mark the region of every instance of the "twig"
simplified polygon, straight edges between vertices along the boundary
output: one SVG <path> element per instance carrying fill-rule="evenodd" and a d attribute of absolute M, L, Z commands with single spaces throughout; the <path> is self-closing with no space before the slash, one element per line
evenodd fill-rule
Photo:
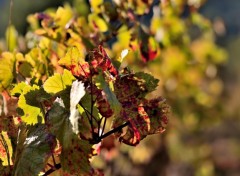
<path fill-rule="evenodd" d="M 55 166 L 47 171 L 48 172 L 45 172 L 43 176 L 47 176 L 54 172 L 55 171 L 61 168 L 61 163 L 57 163 L 59 164 L 55 164 Z"/>
<path fill-rule="evenodd" d="M 119 131 L 123 128 L 129 125 L 130 123 L 128 120 L 127 122 L 115 128 L 100 136 L 96 142 L 96 143 L 100 142 L 103 138 L 105 138 L 114 133 Z"/>
<path fill-rule="evenodd" d="M 106 124 L 106 119 L 108 118 L 104 118 L 104 122 L 101 134 L 100 136 L 103 136 L 104 131 Z"/>

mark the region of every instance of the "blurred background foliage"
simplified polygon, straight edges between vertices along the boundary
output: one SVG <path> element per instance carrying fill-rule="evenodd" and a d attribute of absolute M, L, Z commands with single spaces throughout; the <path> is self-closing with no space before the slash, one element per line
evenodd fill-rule
<path fill-rule="evenodd" d="M 88 50 L 102 43 L 112 58 L 118 59 L 122 50 L 128 49 L 130 53 L 124 58 L 123 65 L 128 65 L 135 71 L 143 70 L 152 74 L 160 80 L 159 89 L 154 92 L 153 97 L 159 94 L 163 95 L 171 107 L 170 121 L 166 132 L 162 135 L 154 135 L 147 138 L 136 147 L 122 145 L 109 139 L 104 141 L 100 155 L 93 160 L 93 165 L 98 168 L 104 169 L 107 176 L 176 176 L 237 176 L 240 172 L 240 118 L 239 93 L 240 83 L 239 71 L 240 21 L 236 21 L 240 15 L 239 8 L 240 4 L 239 0 L 224 0 L 220 2 L 216 0 L 164 0 L 160 3 L 155 0 L 118 1 L 102 0 L 44 1 L 14 0 L 12 12 L 12 27 L 8 29 L 16 36 L 16 41 L 11 41 L 12 46 L 8 49 L 26 53 L 39 42 L 41 48 L 53 49 L 55 60 L 63 56 L 67 46 L 76 45 L 84 51 Z M 7 49 L 5 32 L 9 21 L 9 1 L 0 0 L 0 19 L 1 23 L 0 32 L 0 52 Z M 48 55 L 43 49 L 44 57 Z M 54 71 L 61 69 L 56 66 Z M 58 8 L 61 4 L 62 8 Z"/>

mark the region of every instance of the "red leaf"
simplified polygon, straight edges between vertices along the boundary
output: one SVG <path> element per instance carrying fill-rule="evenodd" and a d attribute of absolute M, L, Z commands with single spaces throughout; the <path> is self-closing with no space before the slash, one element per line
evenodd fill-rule
<path fill-rule="evenodd" d="M 118 75 L 118 71 L 117 70 L 112 63 L 111 60 L 104 49 L 100 44 L 97 49 L 93 50 L 90 55 L 90 67 L 92 67 L 92 73 L 98 73 L 98 70 L 99 68 L 103 70 L 101 71 L 107 71 L 113 75 L 114 76 Z"/>

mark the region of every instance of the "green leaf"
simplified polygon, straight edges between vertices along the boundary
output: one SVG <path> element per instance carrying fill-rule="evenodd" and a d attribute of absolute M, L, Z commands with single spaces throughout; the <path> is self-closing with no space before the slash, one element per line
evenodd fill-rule
<path fill-rule="evenodd" d="M 23 62 L 19 67 L 18 70 L 19 68 L 19 73 L 24 77 L 31 77 L 33 73 L 33 68 L 31 64 L 27 62 Z"/>
<path fill-rule="evenodd" d="M 25 86 L 22 93 L 19 98 L 18 105 L 18 106 L 23 112 L 23 116 L 22 114 L 21 118 L 25 123 L 30 124 L 43 123 L 44 119 L 44 117 L 39 97 L 41 97 L 41 92 L 42 92 L 39 87 L 35 85 L 31 87 L 32 86 L 26 85 L 28 86 Z"/>
<path fill-rule="evenodd" d="M 34 48 L 33 48 L 25 55 L 25 59 L 24 59 L 22 67 L 20 64 L 20 74 L 22 71 L 24 75 L 27 76 L 31 75 L 31 77 L 35 77 L 38 78 L 38 79 L 47 74 L 48 69 L 49 61 L 46 54 L 40 47 L 36 47 Z M 27 70 L 24 70 L 25 69 Z"/>
<path fill-rule="evenodd" d="M 58 73 L 55 74 L 51 77 L 46 80 L 43 86 L 45 91 L 48 93 L 53 94 L 59 93 L 67 88 L 67 86 L 71 86 L 72 85 L 72 81 L 75 79 L 72 75 L 70 71 L 66 70 L 63 71 L 65 72 L 61 75 Z"/>
<path fill-rule="evenodd" d="M 56 145 L 56 140 L 54 136 L 48 132 L 47 127 L 44 125 L 37 125 L 39 126 L 35 126 L 31 127 L 29 131 L 26 139 L 24 143 L 23 142 L 23 147 L 16 164 L 15 165 L 15 169 L 14 175 L 16 176 L 37 175 L 43 170 L 49 157 L 52 153 Z"/>
<path fill-rule="evenodd" d="M 14 76 L 13 74 L 15 62 L 15 57 L 12 53 L 8 52 L 3 52 L 0 57 L 0 92 L 8 88 L 9 86 L 12 82 Z"/>
<path fill-rule="evenodd" d="M 116 83 L 114 85 L 114 91 L 119 101 L 128 99 L 129 96 L 134 96 L 138 98 L 143 98 L 149 93 L 156 89 L 156 88 L 158 84 L 159 80 L 154 78 L 154 77 L 149 74 L 141 72 L 137 72 L 139 73 L 133 74 L 132 73 L 121 76 L 120 76 L 116 79 Z"/>
<path fill-rule="evenodd" d="M 119 114 L 119 113 L 121 110 L 121 105 L 113 91 L 111 90 L 108 83 L 106 82 L 104 77 L 102 73 L 98 74 L 100 75 L 97 75 L 95 80 L 96 82 L 96 84 L 98 88 L 103 90 L 105 92 L 108 102 L 109 103 L 112 110 L 114 111 L 115 115 Z"/>
<path fill-rule="evenodd" d="M 55 102 L 53 106 L 49 112 L 48 117 L 51 132 L 55 135 L 59 141 L 62 147 L 62 151 L 60 157 L 62 168 L 65 171 L 73 175 L 90 174 L 91 168 L 89 160 L 92 154 L 92 145 L 88 143 L 90 142 L 88 141 L 82 140 L 73 132 L 71 123 L 69 119 L 69 111 L 66 110 L 63 106 L 61 100 L 58 99 L 58 102 Z"/>
<path fill-rule="evenodd" d="M 28 86 L 25 82 L 20 82 L 20 83 L 15 85 L 13 89 L 11 91 L 11 95 L 17 97 L 18 97 L 22 94 L 25 87 Z"/>
<path fill-rule="evenodd" d="M 8 45 L 8 50 L 12 52 L 17 46 L 17 39 L 18 35 L 16 30 L 14 26 L 12 25 L 8 26 L 8 27 L 5 34 L 7 43 Z"/>
<path fill-rule="evenodd" d="M 140 79 L 142 79 L 143 83 L 148 93 L 149 93 L 155 90 L 158 85 L 159 80 L 155 78 L 151 75 L 147 73 L 142 72 L 139 72 L 135 73 L 135 76 L 139 78 Z"/>
<path fill-rule="evenodd" d="M 78 124 L 79 126 L 80 135 L 85 137 L 83 138 L 86 139 L 92 139 L 91 126 L 88 119 L 89 115 L 89 112 L 91 112 L 91 107 L 92 109 L 92 118 L 93 116 L 95 120 L 93 120 L 93 127 L 94 129 L 98 127 L 98 123 L 99 123 L 101 119 L 100 118 L 100 114 L 97 108 L 95 103 L 92 108 L 91 95 L 95 100 L 96 96 L 94 95 L 92 95 L 88 93 L 86 91 L 86 93 L 82 99 L 80 100 L 81 106 L 79 104 L 78 109 L 79 113 L 80 111 L 81 117 Z"/>

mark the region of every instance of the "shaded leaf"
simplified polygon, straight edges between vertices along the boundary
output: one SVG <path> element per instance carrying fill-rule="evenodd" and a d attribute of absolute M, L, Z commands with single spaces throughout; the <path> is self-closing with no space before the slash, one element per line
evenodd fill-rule
<path fill-rule="evenodd" d="M 94 103 L 92 106 L 91 97 L 92 95 L 94 100 L 97 96 L 97 95 L 86 92 L 86 93 L 83 98 L 82 98 L 80 102 L 81 106 L 78 106 L 78 109 L 81 115 L 81 119 L 79 121 L 79 126 L 80 134 L 83 139 L 92 139 L 92 129 L 91 124 L 90 124 L 88 119 L 90 115 L 89 113 L 92 111 L 92 116 L 94 120 L 93 119 L 93 124 L 92 124 L 94 129 L 97 129 L 98 127 L 98 122 L 100 122 L 100 118 L 101 116 L 98 110 L 96 105 Z"/>
<path fill-rule="evenodd" d="M 158 44 L 155 40 L 154 38 L 150 37 L 146 39 L 143 39 L 143 40 L 140 45 L 140 53 L 143 61 L 146 62 L 154 60 L 158 55 L 160 51 L 158 45 Z"/>
<path fill-rule="evenodd" d="M 7 167 L 9 166 L 4 166 L 2 165 L 2 161 L 0 158 L 0 175 L 4 176 L 8 176 L 11 175 L 11 168 Z"/>
<path fill-rule="evenodd" d="M 148 135 L 156 133 L 163 130 L 163 126 L 161 122 L 161 119 L 166 117 L 167 112 L 163 115 L 156 117 L 156 119 L 150 117 L 145 108 L 145 106 L 149 107 L 148 110 L 152 108 L 148 106 L 149 102 L 144 98 L 148 93 L 154 91 L 159 81 L 147 73 L 139 72 L 135 74 L 129 73 L 125 75 L 118 77 L 116 81 L 115 88 L 116 95 L 123 107 L 120 113 L 120 118 L 115 118 L 113 125 L 113 129 L 121 125 L 126 122 L 130 122 L 125 133 L 121 131 L 115 134 L 120 140 L 126 144 L 135 146 L 144 138 Z M 154 111 L 161 111 L 162 109 L 158 105 L 158 101 L 154 103 L 157 104 Z"/>
<path fill-rule="evenodd" d="M 114 111 L 115 115 L 118 115 L 121 109 L 121 105 L 113 91 L 111 90 L 107 82 L 106 82 L 102 73 L 98 74 L 100 75 L 97 75 L 95 80 L 96 82 L 96 86 L 97 84 L 98 88 L 103 90 L 107 99 L 108 103 L 110 104 L 110 108 Z"/>
<path fill-rule="evenodd" d="M 158 85 L 159 80 L 155 78 L 151 75 L 147 73 L 142 72 L 138 72 L 134 74 L 136 75 L 135 76 L 139 79 L 141 79 L 141 84 L 143 84 L 147 92 L 148 93 L 149 93 L 155 90 Z"/>
<path fill-rule="evenodd" d="M 37 125 L 39 126 L 34 126 L 30 128 L 27 136 L 25 141 L 24 141 L 22 150 L 17 163 L 15 165 L 15 170 L 14 175 L 19 176 L 34 175 L 38 175 L 40 171 L 44 169 L 47 160 L 52 153 L 56 145 L 56 140 L 54 136 L 48 132 L 45 125 Z"/>
<path fill-rule="evenodd" d="M 22 62 L 24 63 L 20 64 L 19 68 L 17 69 L 19 69 L 19 73 L 24 77 L 31 77 L 31 76 L 33 73 L 33 68 L 31 64 L 27 62 Z"/>
<path fill-rule="evenodd" d="M 91 173 L 91 168 L 89 160 L 92 154 L 92 145 L 88 143 L 90 142 L 88 141 L 82 140 L 73 132 L 71 123 L 69 119 L 69 112 L 63 107 L 58 103 L 56 102 L 51 109 L 48 114 L 48 122 L 51 131 L 57 138 L 59 140 L 62 147 L 62 151 L 60 157 L 62 168 L 65 172 L 66 171 L 71 174 L 76 175 L 82 175 L 86 174 L 86 175 Z"/>

